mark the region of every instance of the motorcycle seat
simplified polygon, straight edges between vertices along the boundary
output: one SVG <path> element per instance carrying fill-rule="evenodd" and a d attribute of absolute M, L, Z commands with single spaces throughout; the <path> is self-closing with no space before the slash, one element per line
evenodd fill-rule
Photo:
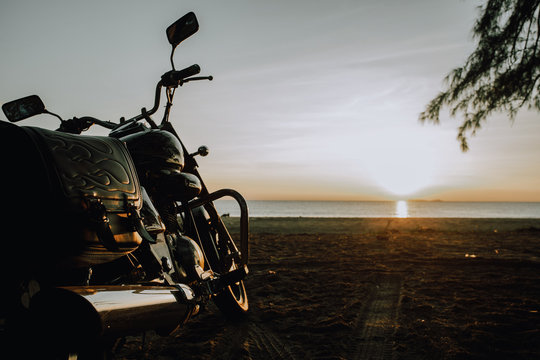
<path fill-rule="evenodd" d="M 3 167 L 11 170 L 2 180 L 2 189 L 8 193 L 8 205 L 11 209 L 9 221 L 24 229 L 30 228 L 29 224 L 39 224 L 39 230 L 33 228 L 23 233 L 24 242 L 33 244 L 40 238 L 54 239 L 56 245 L 45 250 L 70 253 L 72 261 L 82 266 L 108 261 L 136 249 L 142 240 L 141 235 L 143 227 L 139 212 L 142 206 L 141 189 L 134 165 L 127 149 L 122 141 L 111 137 L 74 135 L 39 128 L 18 126 L 1 121 L 0 134 Z M 29 217 L 29 213 L 36 215 Z"/>

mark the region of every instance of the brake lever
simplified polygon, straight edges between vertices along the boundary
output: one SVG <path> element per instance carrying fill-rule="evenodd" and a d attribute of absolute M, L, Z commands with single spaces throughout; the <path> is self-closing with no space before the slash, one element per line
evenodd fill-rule
<path fill-rule="evenodd" d="M 181 86 L 185 83 L 192 81 L 207 80 L 211 81 L 213 80 L 213 76 L 205 76 L 201 77 L 192 77 L 184 79 L 179 82 L 180 87 Z"/>

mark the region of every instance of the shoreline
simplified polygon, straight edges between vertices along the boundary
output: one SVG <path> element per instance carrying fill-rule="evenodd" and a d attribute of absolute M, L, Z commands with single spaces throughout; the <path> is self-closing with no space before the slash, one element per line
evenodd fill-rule
<path fill-rule="evenodd" d="M 540 219 L 532 218 L 398 218 L 394 217 L 384 218 L 360 218 L 292 217 L 251 217 L 249 221 L 250 232 L 254 234 L 270 233 L 281 234 L 360 234 L 399 231 L 403 232 L 428 231 L 459 232 L 481 231 L 487 232 L 530 230 L 540 230 Z M 232 233 L 239 228 L 239 217 L 222 217 L 223 221 Z"/>

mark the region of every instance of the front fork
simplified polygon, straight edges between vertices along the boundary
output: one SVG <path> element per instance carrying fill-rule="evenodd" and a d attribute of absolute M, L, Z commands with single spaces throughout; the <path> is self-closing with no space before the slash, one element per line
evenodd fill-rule
<path fill-rule="evenodd" d="M 249 255 L 249 223 L 247 203 L 240 193 L 231 189 L 222 189 L 209 194 L 201 198 L 195 199 L 187 203 L 187 209 L 192 216 L 194 209 L 202 206 L 209 214 L 209 222 L 216 230 L 220 239 L 230 246 L 240 266 L 247 266 Z M 227 196 L 231 197 L 238 202 L 240 209 L 240 244 L 239 249 L 235 244 L 226 227 L 212 202 L 216 200 Z"/>
<path fill-rule="evenodd" d="M 199 284 L 204 293 L 217 294 L 228 286 L 243 280 L 248 272 L 247 265 L 249 254 L 249 232 L 248 209 L 245 199 L 235 190 L 227 189 L 222 189 L 185 203 L 179 209 L 179 213 L 183 213 L 184 223 L 184 232 L 198 243 L 204 256 L 207 271 L 199 274 Z M 213 201 L 227 196 L 231 197 L 236 200 L 240 207 L 240 243 L 238 248 L 216 210 Z"/>

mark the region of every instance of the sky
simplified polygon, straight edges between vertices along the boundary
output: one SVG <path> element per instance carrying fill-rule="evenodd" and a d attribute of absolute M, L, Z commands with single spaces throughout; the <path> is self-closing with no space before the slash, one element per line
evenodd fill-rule
<path fill-rule="evenodd" d="M 162 74 L 170 69 L 170 47 L 165 34 L 165 28 L 190 10 L 196 13 L 201 29 L 177 48 L 174 57 L 177 70 L 196 63 L 202 68 L 201 75 L 214 75 L 214 81 L 188 83 L 176 91 L 171 119 L 187 148 L 194 151 L 202 143 L 210 147 L 210 156 L 198 160 L 202 176 L 211 191 L 221 188 L 235 188 L 249 200 L 390 200 L 413 199 L 456 201 L 540 201 L 540 114 L 524 109 L 512 123 L 505 114 L 494 114 L 470 142 L 470 151 L 462 154 L 456 136 L 460 120 L 443 113 L 441 125 L 419 124 L 418 115 L 444 86 L 443 78 L 454 68 L 462 64 L 475 46 L 471 31 L 481 2 L 470 0 L 372 0 L 178 1 L 107 0 L 79 1 L 0 0 L 0 82 L 0 103 L 37 93 L 49 110 L 67 118 L 86 115 L 112 121 L 137 115 L 142 107 L 152 108 L 155 85 Z M 55 128 L 57 119 L 42 114 L 22 124 Z M 107 131 L 94 126 L 88 134 L 105 135 Z"/>

